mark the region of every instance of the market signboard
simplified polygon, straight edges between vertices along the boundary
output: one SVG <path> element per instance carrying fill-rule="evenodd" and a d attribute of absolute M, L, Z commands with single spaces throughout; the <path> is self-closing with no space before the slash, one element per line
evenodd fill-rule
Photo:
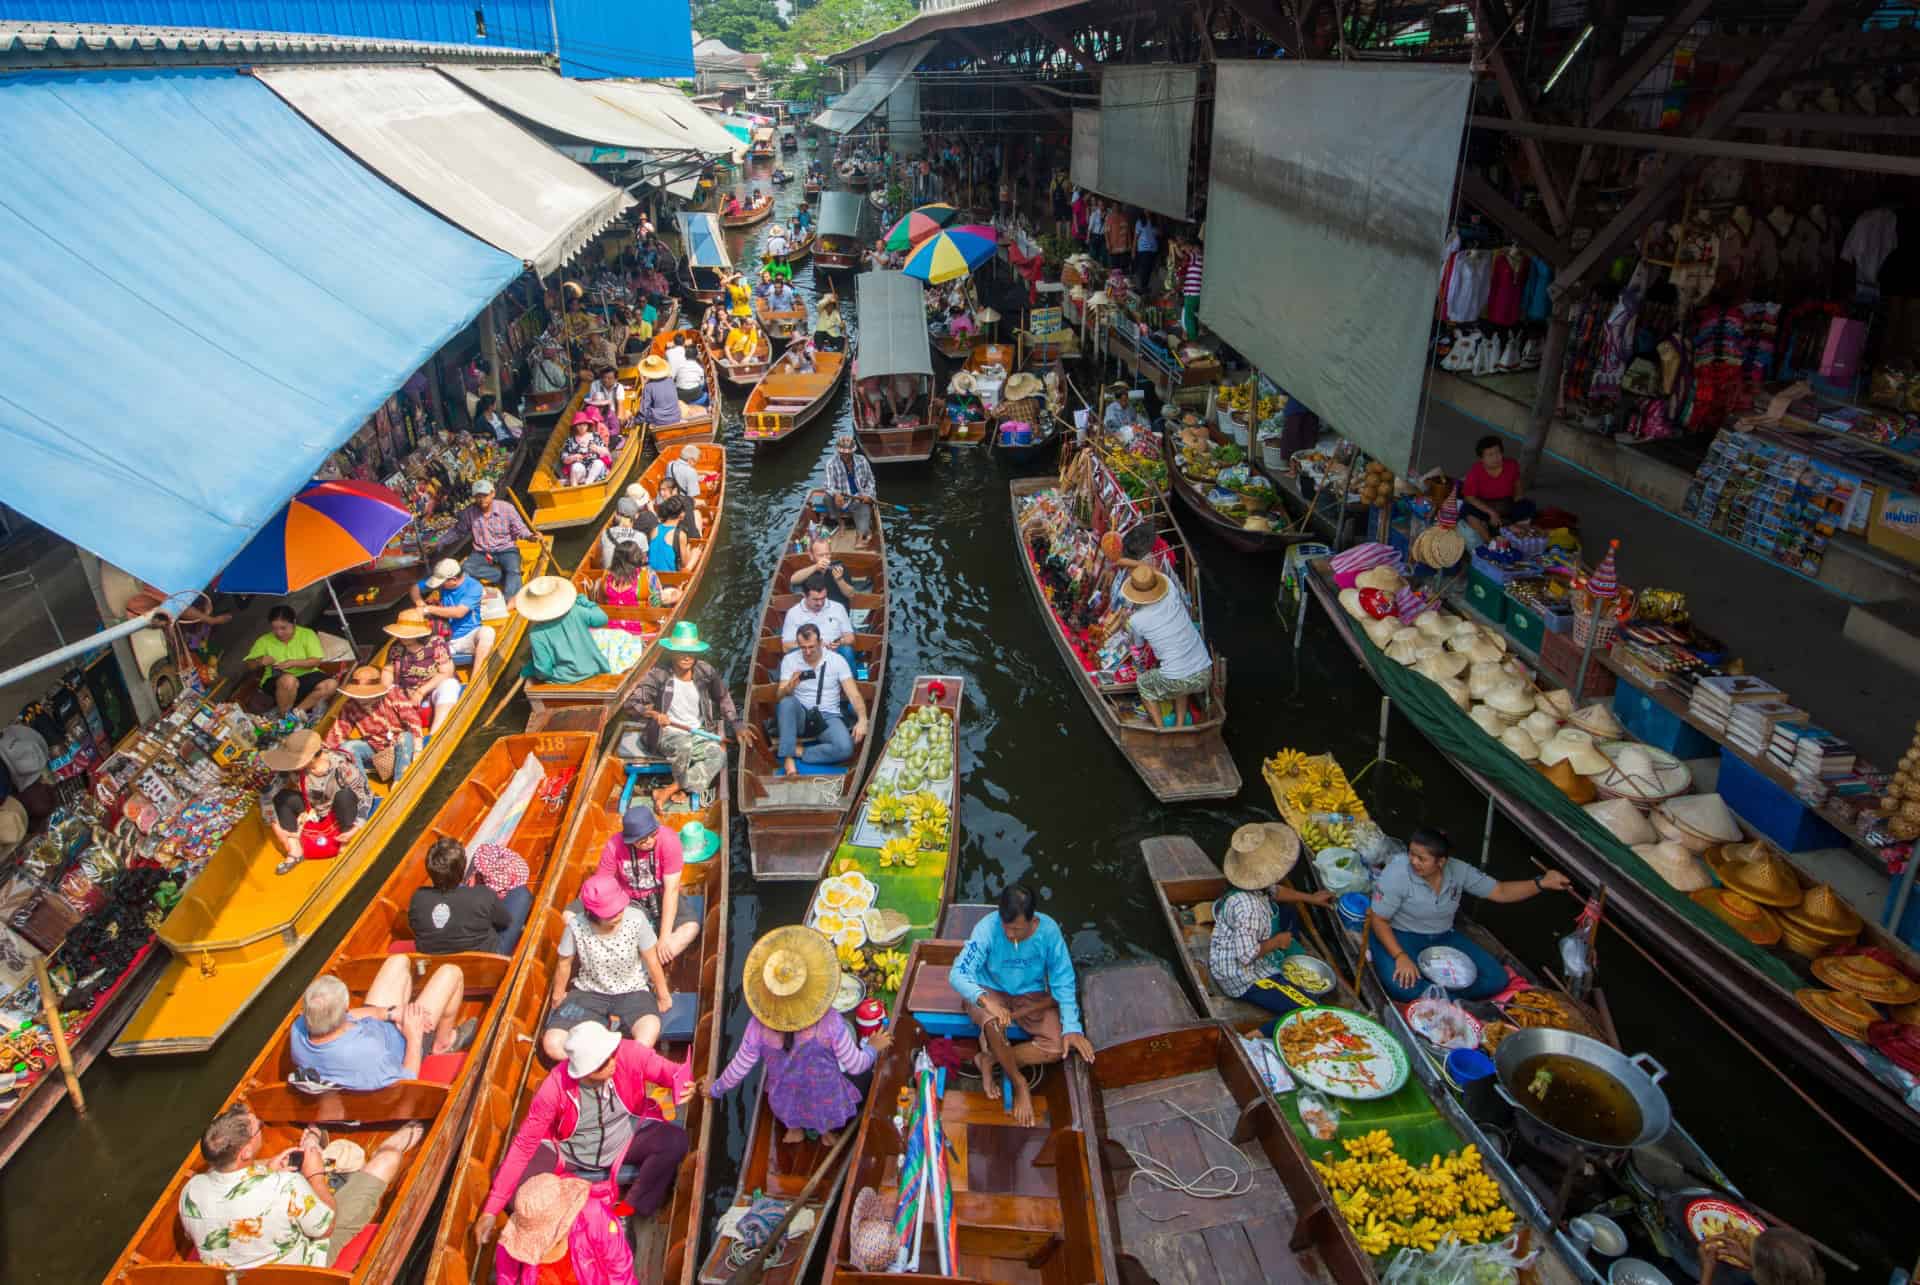
<path fill-rule="evenodd" d="M 1448 230 L 1473 74 L 1467 66 L 1348 64 L 1284 60 L 1218 63 L 1201 320 L 1273 380 L 1372 456 L 1401 473 L 1413 462 L 1425 395 L 1429 333 Z"/>

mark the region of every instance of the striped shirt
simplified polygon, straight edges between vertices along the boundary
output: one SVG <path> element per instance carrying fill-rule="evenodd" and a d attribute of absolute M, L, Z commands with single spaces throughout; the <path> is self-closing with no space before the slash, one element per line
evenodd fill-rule
<path fill-rule="evenodd" d="M 1208 967 L 1215 985 L 1228 997 L 1238 998 L 1262 978 L 1277 971 L 1278 951 L 1261 958 L 1258 946 L 1273 934 L 1272 902 L 1265 893 L 1243 890 L 1230 893 L 1216 904 Z"/>
<path fill-rule="evenodd" d="M 326 734 L 325 743 L 329 749 L 336 749 L 347 740 L 361 740 L 376 752 L 391 748 L 402 731 L 411 731 L 417 735 L 424 730 L 419 707 L 409 701 L 396 689 L 376 701 L 346 700 Z"/>
<path fill-rule="evenodd" d="M 1202 293 L 1203 255 L 1200 250 L 1196 249 L 1189 254 L 1182 274 L 1182 291 L 1184 295 L 1197 296 Z"/>
<path fill-rule="evenodd" d="M 474 549 L 481 552 L 496 553 L 514 549 L 516 539 L 533 540 L 533 535 L 512 504 L 497 501 L 483 512 L 478 504 L 471 505 L 462 512 L 457 525 L 460 530 L 471 535 Z"/>

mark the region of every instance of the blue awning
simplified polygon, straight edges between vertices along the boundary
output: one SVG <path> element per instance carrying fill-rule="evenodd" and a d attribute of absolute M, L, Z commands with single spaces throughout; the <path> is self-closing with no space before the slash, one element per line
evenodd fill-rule
<path fill-rule="evenodd" d="M 28 74 L 0 79 L 0 153 L 8 157 L 0 213 L 0 501 L 168 592 L 201 587 L 233 557 L 369 414 L 521 272 L 521 263 L 428 213 L 328 141 L 264 86 L 229 69 Z"/>
<path fill-rule="evenodd" d="M 677 217 L 685 248 L 687 266 L 698 268 L 728 268 L 732 265 L 718 216 L 705 212 L 680 212 Z"/>

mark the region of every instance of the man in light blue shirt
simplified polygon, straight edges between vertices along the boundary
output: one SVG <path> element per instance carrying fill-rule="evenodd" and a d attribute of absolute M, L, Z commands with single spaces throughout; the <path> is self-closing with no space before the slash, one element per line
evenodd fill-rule
<path fill-rule="evenodd" d="M 981 1029 L 983 1049 L 976 1059 L 988 1097 L 996 1096 L 995 1067 L 1005 1074 L 1014 1094 L 1013 1113 L 1017 1126 L 1030 1127 L 1035 1123 L 1031 1095 L 1023 1073 L 1025 1067 L 1060 1061 L 1071 1051 L 1091 1064 L 1095 1054 L 1083 1032 L 1078 1005 L 1074 965 L 1058 924 L 1052 917 L 1036 911 L 1034 894 L 1023 885 L 1008 886 L 998 898 L 998 914 L 979 921 L 951 970 L 949 981 L 966 1005 L 968 1016 Z M 1005 1028 L 1017 1024 L 1028 1037 L 1016 1045 L 1009 1042 Z"/>

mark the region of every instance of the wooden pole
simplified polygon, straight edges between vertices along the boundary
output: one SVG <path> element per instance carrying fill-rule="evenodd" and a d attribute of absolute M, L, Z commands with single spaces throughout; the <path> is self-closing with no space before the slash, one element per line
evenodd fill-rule
<path fill-rule="evenodd" d="M 1356 996 L 1363 996 L 1362 979 L 1369 960 L 1371 932 L 1371 917 L 1370 912 L 1363 924 L 1358 952 L 1356 959 L 1352 988 Z"/>
<path fill-rule="evenodd" d="M 1544 340 L 1538 379 L 1526 437 L 1521 449 L 1519 461 L 1520 479 L 1529 490 L 1533 487 L 1558 405 L 1558 397 L 1571 330 L 1570 308 L 1563 303 L 1555 306 Z"/>
<path fill-rule="evenodd" d="M 32 963 L 38 985 L 44 1017 L 49 1029 L 63 1076 L 77 1113 L 85 1116 L 86 1106 L 71 1052 L 52 992 L 52 985 L 44 957 L 36 955 Z"/>
<path fill-rule="evenodd" d="M 753 1255 L 732 1277 L 732 1285 L 758 1285 L 764 1276 L 766 1260 L 782 1243 L 786 1229 L 810 1199 L 824 1178 L 835 1169 L 838 1160 L 854 1136 L 856 1129 L 851 1124 L 842 1131 L 840 1137 L 798 1195 L 791 1200 L 783 1216 Z"/>

